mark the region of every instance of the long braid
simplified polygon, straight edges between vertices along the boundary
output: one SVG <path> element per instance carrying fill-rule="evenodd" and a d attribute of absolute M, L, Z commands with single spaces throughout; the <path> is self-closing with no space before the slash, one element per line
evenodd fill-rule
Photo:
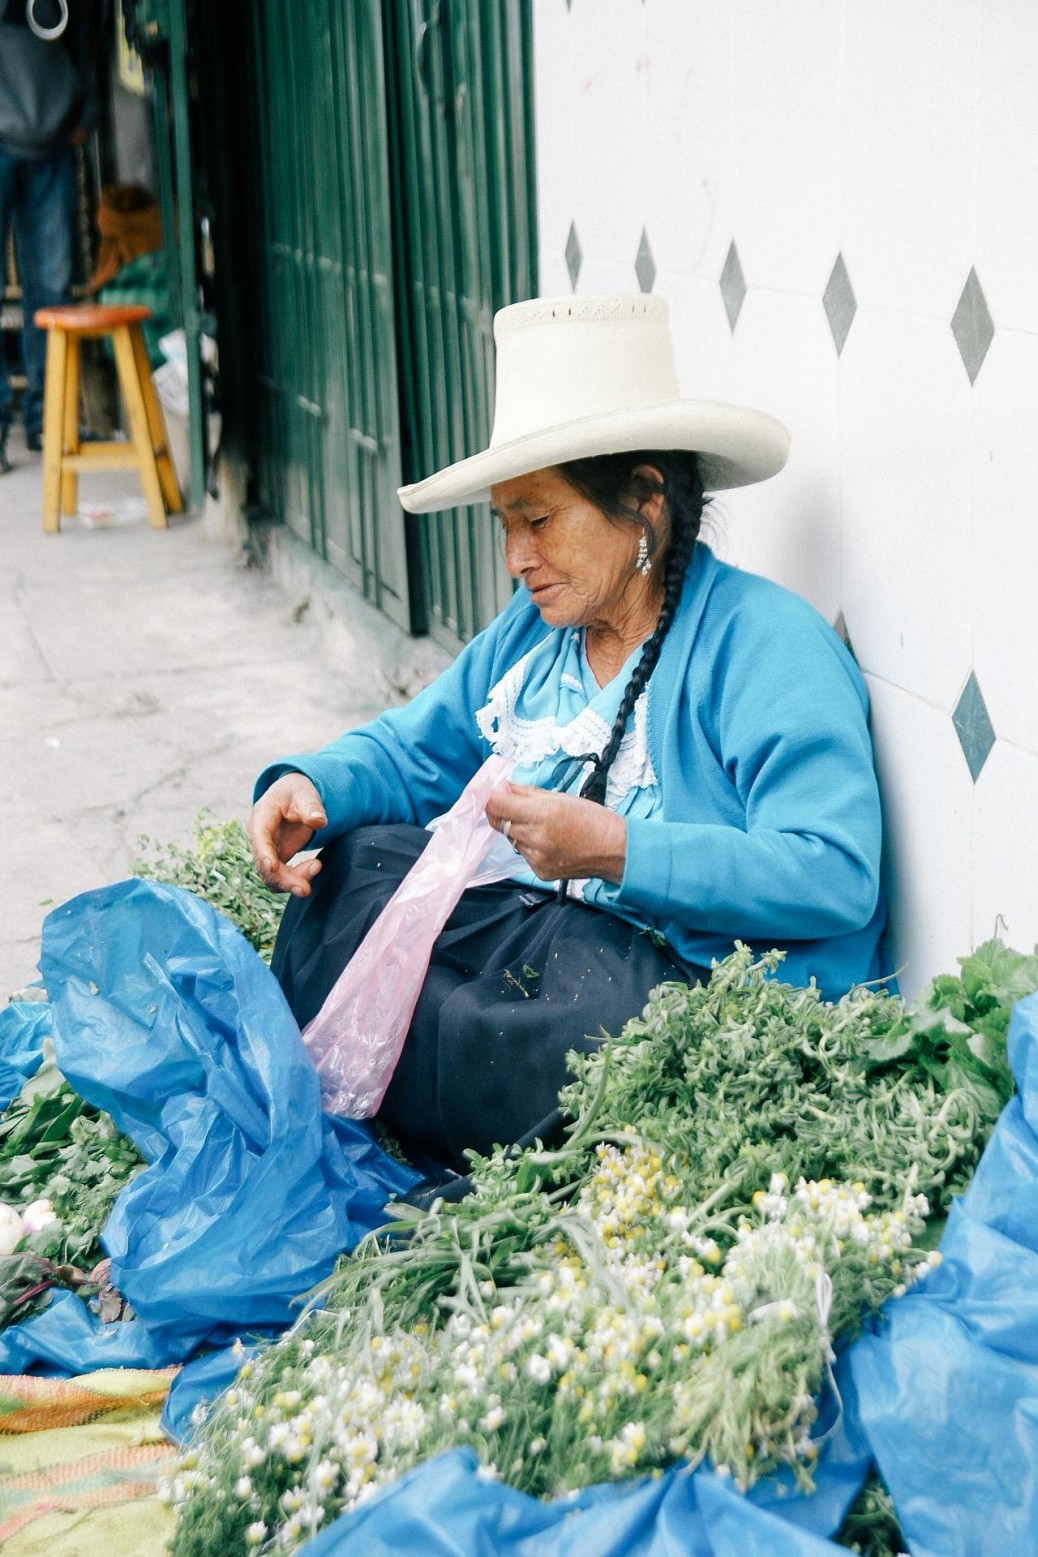
<path fill-rule="evenodd" d="M 663 474 L 663 490 L 671 526 L 665 568 L 664 598 L 656 627 L 645 643 L 641 655 L 624 692 L 608 742 L 600 754 L 588 754 L 586 760 L 594 764 L 581 789 L 580 796 L 604 805 L 609 771 L 619 751 L 630 715 L 654 670 L 677 609 L 690 557 L 699 533 L 703 508 L 703 491 L 694 455 L 668 452 L 641 452 L 625 458 L 627 477 L 636 465 L 654 465 Z M 586 466 L 604 463 L 590 460 L 561 468 L 566 478 L 583 491 L 588 486 Z M 627 506 L 614 501 L 610 508 L 602 506 L 606 514 L 634 517 Z"/>
<path fill-rule="evenodd" d="M 608 741 L 600 754 L 589 753 L 583 760 L 594 765 L 581 787 L 580 796 L 604 806 L 610 769 L 618 753 L 630 715 L 656 667 L 667 634 L 675 616 L 692 552 L 699 534 L 704 504 L 702 484 L 694 453 L 653 451 L 573 462 L 559 467 L 565 478 L 610 518 L 642 523 L 652 552 L 655 535 L 623 498 L 632 485 L 634 467 L 646 464 L 657 467 L 663 476 L 663 492 L 670 523 L 669 545 L 665 563 L 663 600 L 657 625 L 645 644 L 622 697 Z M 569 882 L 561 880 L 558 889 L 558 901 L 565 901 Z"/>

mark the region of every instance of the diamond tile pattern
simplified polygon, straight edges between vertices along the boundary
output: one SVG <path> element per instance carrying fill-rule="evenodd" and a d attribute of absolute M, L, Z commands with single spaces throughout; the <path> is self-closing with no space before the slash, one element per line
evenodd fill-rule
<path fill-rule="evenodd" d="M 570 227 L 565 250 L 565 257 L 572 288 L 575 292 L 582 261 L 582 252 L 574 221 Z"/>
<path fill-rule="evenodd" d="M 833 624 L 834 630 L 850 652 L 852 656 L 856 657 L 855 651 L 849 633 L 844 613 L 841 608 Z"/>
<path fill-rule="evenodd" d="M 995 742 L 995 735 L 975 673 L 971 671 L 953 714 L 953 721 L 972 777 L 975 783 Z"/>
<path fill-rule="evenodd" d="M 842 254 L 838 254 L 823 295 L 823 304 L 838 355 L 841 354 L 856 312 L 857 306 L 849 275 Z"/>
<path fill-rule="evenodd" d="M 648 294 L 652 291 L 657 272 L 646 230 L 643 230 L 635 264 L 635 270 L 641 291 Z"/>
<path fill-rule="evenodd" d="M 734 331 L 746 294 L 747 288 L 734 239 L 729 248 L 720 279 L 720 287 L 731 330 Z"/>
<path fill-rule="evenodd" d="M 971 268 L 951 322 L 952 331 L 971 384 L 975 382 L 994 336 L 994 325 L 975 269 Z"/>

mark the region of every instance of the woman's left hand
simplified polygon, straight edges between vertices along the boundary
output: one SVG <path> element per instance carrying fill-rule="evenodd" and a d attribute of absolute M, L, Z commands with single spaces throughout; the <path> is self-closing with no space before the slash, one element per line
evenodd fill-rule
<path fill-rule="evenodd" d="M 507 835 L 509 842 L 525 859 L 540 880 L 598 878 L 618 884 L 622 880 L 626 851 L 626 824 L 620 816 L 595 802 L 537 787 L 510 783 L 493 792 L 485 810 L 490 824 Z"/>

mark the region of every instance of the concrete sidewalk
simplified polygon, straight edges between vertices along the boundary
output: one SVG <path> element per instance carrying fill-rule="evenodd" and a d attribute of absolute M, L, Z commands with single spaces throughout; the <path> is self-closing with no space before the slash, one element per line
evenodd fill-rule
<path fill-rule="evenodd" d="M 321 745 L 413 690 L 438 667 L 438 656 L 399 633 L 347 587 L 330 584 L 302 546 L 280 545 L 278 576 L 245 564 L 240 548 L 217 538 L 211 518 L 172 519 L 167 530 L 150 530 L 133 473 L 96 474 L 81 482 L 79 516 L 64 520 L 60 535 L 43 535 L 40 520 L 41 465 L 14 433 L 10 452 L 15 469 L 0 478 L 0 830 L 5 881 L 0 926 L 0 1002 L 36 977 L 41 923 L 51 905 L 129 875 L 142 835 L 163 843 L 192 841 L 195 816 L 205 806 L 222 819 L 247 817 L 255 773 L 277 755 Z"/>

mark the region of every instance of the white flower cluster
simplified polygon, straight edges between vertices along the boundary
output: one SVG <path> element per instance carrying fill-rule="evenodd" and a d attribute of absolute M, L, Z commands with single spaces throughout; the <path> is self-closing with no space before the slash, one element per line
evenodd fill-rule
<path fill-rule="evenodd" d="M 732 1277 L 759 1280 L 755 1264 L 759 1257 L 774 1256 L 779 1250 L 788 1250 L 812 1282 L 852 1254 L 873 1270 L 883 1269 L 906 1279 L 893 1289 L 897 1297 L 940 1261 L 936 1251 L 906 1271 L 903 1260 L 930 1214 L 926 1196 L 907 1193 L 899 1210 L 868 1214 L 872 1201 L 862 1182 L 835 1183 L 828 1179 L 814 1181 L 798 1180 L 791 1194 L 784 1174 L 772 1174 L 767 1193 L 759 1191 L 753 1197 L 754 1208 L 766 1220 L 755 1225 L 745 1218 L 740 1221 L 736 1243 L 725 1261 L 725 1272 Z"/>
<path fill-rule="evenodd" d="M 303 1342 L 304 1360 L 294 1388 L 275 1391 L 270 1400 L 261 1400 L 253 1390 L 254 1364 L 246 1361 L 222 1405 L 232 1419 L 228 1435 L 217 1444 L 204 1440 L 181 1456 L 165 1497 L 179 1509 L 197 1494 L 219 1495 L 228 1460 L 240 1468 L 232 1493 L 250 1512 L 261 1513 L 261 1486 L 273 1479 L 288 1483 L 278 1498 L 278 1518 L 272 1530 L 259 1516 L 248 1524 L 245 1540 L 251 1549 L 286 1553 L 314 1535 L 330 1513 L 358 1505 L 395 1474 L 399 1455 L 415 1453 L 427 1429 L 427 1412 L 415 1397 L 429 1362 L 418 1338 L 401 1337 L 394 1341 L 375 1335 L 363 1365 L 337 1363 L 333 1357 L 313 1353 L 312 1342 Z"/>

